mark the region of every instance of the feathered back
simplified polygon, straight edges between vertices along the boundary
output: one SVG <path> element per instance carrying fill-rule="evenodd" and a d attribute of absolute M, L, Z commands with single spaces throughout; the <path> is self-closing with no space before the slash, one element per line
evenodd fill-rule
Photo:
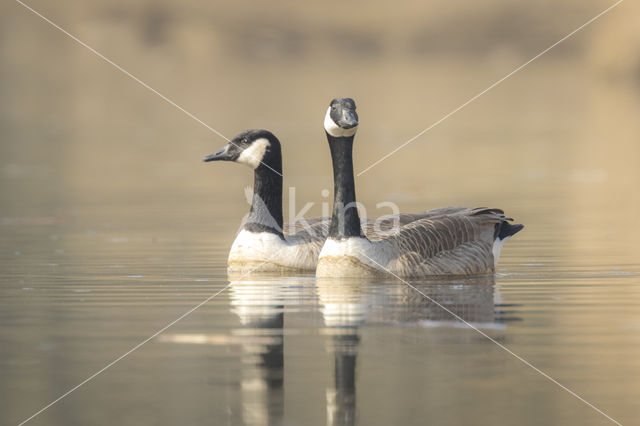
<path fill-rule="evenodd" d="M 481 208 L 463 208 L 457 207 L 433 210 L 425 213 L 423 218 L 412 222 L 403 228 L 395 235 L 388 239 L 398 256 L 388 267 L 404 276 L 443 275 L 470 275 L 494 272 L 494 258 L 492 253 L 496 229 L 507 219 L 501 209 Z"/>

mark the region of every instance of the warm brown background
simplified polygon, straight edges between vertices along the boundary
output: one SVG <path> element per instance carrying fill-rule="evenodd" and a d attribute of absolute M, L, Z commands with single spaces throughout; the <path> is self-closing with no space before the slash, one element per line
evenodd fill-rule
<path fill-rule="evenodd" d="M 15 423 L 150 333 L 191 306 L 191 299 L 169 315 L 143 315 L 115 328 L 131 331 L 132 337 L 116 347 L 103 338 L 104 350 L 91 359 L 82 346 L 50 359 L 47 365 L 16 367 L 36 343 L 58 333 L 63 340 L 76 333 L 86 317 L 65 318 L 66 300 L 30 306 L 20 289 L 54 281 L 52 285 L 108 277 L 114 264 L 137 265 L 134 274 L 210 265 L 223 278 L 225 255 L 246 206 L 243 189 L 253 181 L 249 169 L 233 164 L 203 164 L 200 159 L 226 142 L 14 1 L 0 5 L 0 245 L 4 287 L 17 290 L 4 309 L 4 340 L 3 372 L 3 412 Z M 362 170 L 611 5 L 608 1 L 377 1 L 271 2 L 66 1 L 31 0 L 28 4 L 229 138 L 245 128 L 265 127 L 280 137 L 284 148 L 285 186 L 296 186 L 298 206 L 315 201 L 311 214 L 320 214 L 323 189 L 332 187 L 329 155 L 321 122 L 331 98 L 349 96 L 356 100 L 361 123 L 355 146 L 356 171 Z M 485 205 L 503 208 L 528 227 L 504 248 L 503 270 L 536 275 L 532 285 L 545 284 L 548 271 L 636 274 L 640 257 L 640 34 L 638 2 L 628 0 L 356 180 L 359 199 L 375 217 L 377 201 L 394 201 L 406 212 L 447 205 Z M 596 285 L 573 288 L 571 309 L 552 309 L 542 323 L 554 329 L 548 347 L 571 342 L 576 330 L 602 323 L 583 343 L 538 359 L 531 347 L 523 350 L 586 393 L 623 422 L 637 420 L 638 364 L 637 278 L 629 287 L 615 287 L 611 294 Z M 546 405 L 513 410 L 517 415 L 549 413 L 548 422 L 587 418 L 596 423 L 604 418 L 549 391 Z M 187 406 L 197 395 L 177 395 L 175 411 Z M 75 266 L 60 278 L 48 263 Z M 527 285 L 517 282 L 509 300 L 526 294 Z M 42 324 L 22 330 L 26 319 L 43 316 Z M 46 378 L 67 372 L 61 365 L 78 375 L 59 381 Z M 126 309 L 100 324 L 129 317 Z M 587 366 L 583 371 L 571 361 L 575 355 Z M 110 407 L 87 396 L 92 407 Z M 155 293 L 152 281 L 140 297 Z M 535 300 L 524 308 L 539 312 Z M 588 377 L 609 378 L 605 385 Z M 101 413 L 89 410 L 86 415 L 101 418 Z M 563 373 L 580 369 L 574 376 Z"/>

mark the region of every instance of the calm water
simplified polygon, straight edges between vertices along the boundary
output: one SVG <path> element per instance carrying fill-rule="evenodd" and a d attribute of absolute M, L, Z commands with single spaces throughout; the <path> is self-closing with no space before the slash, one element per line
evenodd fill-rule
<path fill-rule="evenodd" d="M 433 303 L 433 299 L 624 424 L 637 422 L 640 367 L 640 265 L 615 256 L 591 257 L 580 261 L 557 254 L 544 254 L 549 246 L 572 252 L 566 241 L 532 224 L 505 248 L 503 260 L 496 277 L 410 282 L 431 301 L 398 280 L 372 282 L 317 280 L 311 276 L 274 276 L 226 277 L 224 262 L 231 239 L 212 238 L 217 233 L 232 234 L 235 222 L 197 228 L 210 214 L 162 215 L 159 206 L 112 206 L 120 215 L 93 208 L 78 211 L 75 217 L 4 219 L 2 244 L 0 381 L 2 423 L 15 425 L 214 294 L 220 294 L 32 420 L 30 424 L 276 424 L 299 425 L 332 424 L 606 424 L 608 420 Z M 152 225 L 130 212 L 156 215 Z M 205 211 L 205 206 L 197 203 L 192 212 Z"/>
<path fill-rule="evenodd" d="M 527 228 L 507 243 L 495 278 L 409 282 L 393 280 L 372 282 L 317 280 L 311 275 L 226 277 L 226 256 L 246 206 L 242 189 L 252 182 L 247 168 L 229 164 L 202 164 L 201 158 L 222 146 L 224 141 L 17 5 L 4 5 L 0 21 L 0 424 L 17 425 L 112 362 L 118 361 L 30 421 L 28 425 L 391 425 L 556 424 L 603 425 L 611 421 L 442 308 L 446 308 L 622 424 L 640 424 L 640 143 L 640 93 L 636 73 L 624 79 L 634 52 L 615 53 L 638 35 L 633 13 L 616 10 L 357 179 L 358 195 L 370 217 L 390 213 L 375 203 L 391 200 L 408 212 L 449 205 L 500 206 Z M 318 216 L 329 199 L 322 190 L 332 188 L 329 155 L 321 125 L 327 103 L 336 95 L 356 98 L 361 124 L 355 147 L 356 172 L 363 169 L 600 11 L 582 2 L 566 2 L 570 11 L 532 2 L 526 14 L 496 0 L 476 11 L 470 3 L 431 2 L 402 10 L 382 1 L 344 14 L 329 33 L 324 20 L 333 9 L 272 2 L 250 15 L 245 6 L 190 4 L 133 9 L 128 3 L 36 4 L 42 12 L 229 137 L 250 126 L 272 129 L 283 141 L 285 184 L 296 188 L 284 201 L 301 209 L 307 201 L 315 203 L 307 214 Z M 387 12 L 395 17 L 408 25 L 388 26 Z M 435 35 L 423 29 L 426 16 Z"/>

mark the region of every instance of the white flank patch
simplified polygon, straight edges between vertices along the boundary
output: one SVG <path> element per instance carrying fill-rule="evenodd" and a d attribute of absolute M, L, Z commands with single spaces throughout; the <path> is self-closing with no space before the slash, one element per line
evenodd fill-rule
<path fill-rule="evenodd" d="M 248 166 L 255 170 L 260 164 L 265 154 L 266 150 L 270 143 L 266 138 L 261 138 L 252 142 L 250 146 L 243 150 L 236 161 L 236 162 L 248 165 Z"/>
<path fill-rule="evenodd" d="M 500 238 L 496 238 L 493 245 L 492 249 L 494 260 L 494 267 L 497 266 L 498 260 L 500 256 L 502 246 L 510 237 L 510 236 L 501 240 Z"/>
<path fill-rule="evenodd" d="M 334 137 L 348 137 L 353 136 L 357 132 L 358 126 L 348 129 L 344 129 L 337 125 L 330 116 L 331 107 L 329 107 L 326 114 L 324 121 L 324 127 L 327 132 Z"/>

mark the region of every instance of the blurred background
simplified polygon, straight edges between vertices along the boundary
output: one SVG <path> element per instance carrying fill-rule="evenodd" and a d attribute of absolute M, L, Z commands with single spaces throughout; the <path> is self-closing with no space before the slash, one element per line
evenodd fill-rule
<path fill-rule="evenodd" d="M 355 141 L 355 170 L 361 171 L 614 3 L 605 1 L 421 1 L 228 2 L 91 0 L 82 2 L 30 0 L 28 5 L 229 138 L 246 128 L 266 128 L 277 134 L 283 145 L 285 187 L 295 186 L 297 207 L 315 202 L 308 215 L 320 215 L 324 189 L 332 189 L 331 164 L 322 124 L 326 108 L 333 97 L 353 97 L 357 103 L 361 124 Z M 235 164 L 204 164 L 201 159 L 227 142 L 14 1 L 0 4 L 0 220 L 2 280 L 13 306 L 4 308 L 4 341 L 14 345 L 3 357 L 5 382 L 18 383 L 32 367 L 9 368 L 31 341 L 47 340 L 49 326 L 73 334 L 78 321 L 55 312 L 55 303 L 30 306 L 20 291 L 57 279 L 66 284 L 109 275 L 113 265 L 123 265 L 130 277 L 162 271 L 179 280 L 195 265 L 224 281 L 225 256 L 247 206 L 243 189 L 252 184 L 252 172 Z M 530 273 L 539 265 L 552 265 L 565 271 L 590 271 L 594 268 L 633 275 L 640 273 L 640 166 L 640 34 L 638 2 L 626 1 L 357 179 L 358 197 L 372 217 L 389 211 L 376 209 L 376 202 L 393 201 L 405 212 L 450 205 L 484 205 L 503 208 L 527 228 L 503 250 L 505 274 L 515 267 Z M 622 309 L 612 320 L 613 304 L 601 309 L 558 310 L 544 320 L 552 324 L 609 323 L 631 326 L 636 352 L 640 321 L 637 310 Z M 19 319 L 46 311 L 41 326 L 14 335 Z M 37 402 L 12 402 L 13 421 L 35 410 Z M 637 396 L 638 383 L 622 381 L 605 388 Z M 622 413 L 630 413 L 624 399 L 612 394 L 608 401 Z M 587 286 L 581 294 L 597 305 L 602 294 Z M 43 402 L 66 388 L 53 386 L 36 399 Z M 581 351 L 581 355 L 598 364 L 604 354 Z M 114 332 L 137 322 L 133 320 L 114 325 Z M 616 294 L 620 302 L 630 297 L 627 288 Z M 576 330 L 558 331 L 558 342 Z M 42 374 L 32 373 L 33 384 L 42 382 Z M 145 335 L 165 319 L 134 335 Z M 596 376 L 609 376 L 612 372 L 603 367 Z M 6 384 L 2 395 L 16 392 Z M 601 342 L 606 331 L 589 341 Z M 154 290 L 145 286 L 136 297 Z"/>
<path fill-rule="evenodd" d="M 329 155 L 321 125 L 326 106 L 333 97 L 347 96 L 355 98 L 362 121 L 355 147 L 356 171 L 362 170 L 610 5 L 602 1 L 531 2 L 494 0 L 487 2 L 325 2 L 310 4 L 283 1 L 219 3 L 183 2 L 33 2 L 31 6 L 229 138 L 245 128 L 265 127 L 279 136 L 284 146 L 285 186 L 296 186 L 301 201 L 319 201 L 321 188 L 332 188 Z M 638 212 L 639 105 L 640 97 L 640 31 L 631 19 L 639 10 L 634 2 L 625 2 L 408 146 L 358 178 L 359 197 L 367 205 L 382 199 L 428 207 L 451 203 L 499 205 L 526 217 L 529 207 L 553 198 L 553 214 L 560 220 L 597 205 L 606 209 L 609 223 L 632 219 L 630 204 Z M 201 158 L 226 142 L 17 3 L 2 5 L 1 54 L 2 216 L 19 216 L 49 204 L 48 215 L 74 215 L 69 205 L 126 201 L 133 210 L 138 202 L 206 199 L 211 221 L 226 215 L 214 211 L 215 203 L 246 208 L 241 188 L 252 183 L 251 172 L 232 165 L 202 165 Z M 504 205 L 505 196 L 521 201 L 521 206 Z M 619 237 L 640 238 L 635 227 Z"/>

